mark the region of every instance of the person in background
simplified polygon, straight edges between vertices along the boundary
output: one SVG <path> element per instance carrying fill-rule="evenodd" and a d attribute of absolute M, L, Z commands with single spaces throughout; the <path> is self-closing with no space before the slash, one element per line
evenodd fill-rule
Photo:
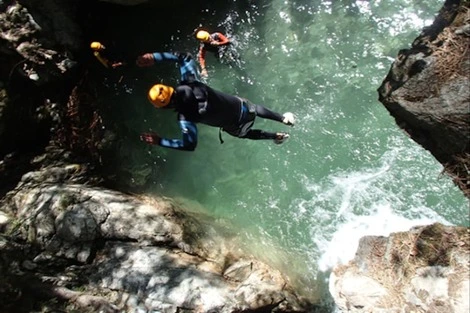
<path fill-rule="evenodd" d="M 259 104 L 254 104 L 242 97 L 227 94 L 212 88 L 200 81 L 200 76 L 196 65 L 190 53 L 154 52 L 156 53 L 147 53 L 137 58 L 137 66 L 151 66 L 158 62 L 177 62 L 180 68 L 181 80 L 177 87 L 160 84 L 153 85 L 148 92 L 148 100 L 158 109 L 174 109 L 177 114 L 177 121 L 181 130 L 182 139 L 166 139 L 153 132 L 142 133 L 140 139 L 148 144 L 180 150 L 192 151 L 196 148 L 198 140 L 197 125 L 199 123 L 220 128 L 219 137 L 222 144 L 221 131 L 224 131 L 235 137 L 257 140 L 272 140 L 277 144 L 281 144 L 290 137 L 286 132 L 269 132 L 258 129 L 252 129 L 256 117 L 264 118 L 279 122 L 292 127 L 295 122 L 295 117 L 290 111 L 282 115 L 272 111 Z"/>
<path fill-rule="evenodd" d="M 96 57 L 101 64 L 107 68 L 116 68 L 126 64 L 127 63 L 123 60 L 119 60 L 118 56 L 110 51 L 106 49 L 106 48 L 102 43 L 98 42 L 95 41 L 90 44 L 90 47 L 93 51 L 94 56 Z"/>
<path fill-rule="evenodd" d="M 227 47 L 231 42 L 225 35 L 219 32 L 210 33 L 204 30 L 198 30 L 195 34 L 196 39 L 200 42 L 198 53 L 198 61 L 201 68 L 201 75 L 204 79 L 208 77 L 206 66 L 206 61 L 205 59 L 207 51 L 212 52 L 217 59 L 220 59 L 225 52 Z"/>

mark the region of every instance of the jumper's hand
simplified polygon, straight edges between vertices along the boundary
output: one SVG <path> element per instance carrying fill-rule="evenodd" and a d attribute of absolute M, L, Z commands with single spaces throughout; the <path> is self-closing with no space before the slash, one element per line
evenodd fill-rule
<path fill-rule="evenodd" d="M 137 66 L 142 67 L 146 67 L 154 65 L 155 61 L 155 60 L 152 53 L 146 53 L 142 55 L 137 57 L 136 64 Z"/>
<path fill-rule="evenodd" d="M 115 62 L 111 64 L 111 66 L 113 69 L 124 65 L 124 63 L 120 62 Z"/>
<path fill-rule="evenodd" d="M 145 142 L 146 143 L 151 145 L 155 145 L 159 144 L 161 137 L 156 134 L 157 133 L 152 132 L 148 132 L 146 133 L 142 133 L 140 136 L 140 140 Z"/>
<path fill-rule="evenodd" d="M 201 77 L 203 78 L 207 78 L 208 77 L 208 73 L 206 69 L 204 69 L 206 68 L 202 69 L 201 73 Z"/>

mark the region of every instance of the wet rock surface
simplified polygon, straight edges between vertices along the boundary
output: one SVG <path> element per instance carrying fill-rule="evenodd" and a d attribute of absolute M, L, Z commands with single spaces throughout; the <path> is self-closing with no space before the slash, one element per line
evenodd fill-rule
<path fill-rule="evenodd" d="M 413 43 L 410 49 L 401 50 L 392 66 L 388 75 L 379 89 L 379 99 L 395 119 L 399 127 L 406 131 L 412 139 L 431 152 L 436 159 L 444 165 L 446 172 L 468 197 L 470 197 L 470 91 L 470 38 L 468 30 L 470 26 L 470 10 L 468 1 L 451 1 L 447 0 L 431 27 L 427 27 Z"/>

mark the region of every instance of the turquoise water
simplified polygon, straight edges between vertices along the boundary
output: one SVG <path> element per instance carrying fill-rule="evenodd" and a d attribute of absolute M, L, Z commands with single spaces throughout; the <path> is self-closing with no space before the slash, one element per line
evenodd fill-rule
<path fill-rule="evenodd" d="M 104 100 L 113 103 L 113 113 L 122 130 L 121 154 L 117 157 L 129 183 L 139 183 L 141 173 L 150 173 L 151 185 L 143 191 L 149 194 L 175 197 L 192 209 L 205 212 L 225 225 L 231 225 L 248 251 L 281 269 L 312 298 L 321 297 L 325 290 L 325 277 L 332 266 L 353 258 L 359 237 L 366 235 L 387 235 L 393 231 L 406 230 L 415 225 L 434 222 L 469 226 L 468 201 L 448 177 L 441 175 L 442 167 L 432 156 L 399 130 L 393 119 L 379 102 L 377 90 L 400 49 L 408 48 L 424 26 L 432 22 L 444 1 L 390 0 L 386 1 L 312 1 L 273 0 L 244 2 L 234 1 L 224 10 L 209 8 L 184 17 L 188 24 L 169 23 L 161 33 L 162 21 L 143 18 L 146 9 L 134 17 L 136 27 L 146 26 L 147 31 L 128 38 L 136 46 L 147 51 L 186 50 L 196 53 L 197 45 L 190 32 L 202 21 L 206 26 L 226 31 L 235 41 L 242 61 L 242 68 L 232 68 L 208 56 L 207 60 L 210 76 L 207 82 L 214 88 L 242 96 L 280 112 L 292 111 L 298 118 L 294 128 L 267 120 L 257 119 L 256 126 L 267 130 L 288 131 L 292 137 L 284 145 L 278 146 L 269 141 L 242 140 L 223 134 L 224 144 L 219 143 L 218 129 L 199 125 L 199 144 L 195 152 L 182 152 L 147 146 L 138 141 L 138 133 L 151 129 L 166 137 L 179 136 L 175 114 L 170 111 L 157 111 L 146 101 L 146 91 L 156 80 L 172 83 L 178 79 L 178 71 L 173 65 L 158 65 L 150 69 L 132 70 L 125 85 L 116 86 L 117 94 Z"/>

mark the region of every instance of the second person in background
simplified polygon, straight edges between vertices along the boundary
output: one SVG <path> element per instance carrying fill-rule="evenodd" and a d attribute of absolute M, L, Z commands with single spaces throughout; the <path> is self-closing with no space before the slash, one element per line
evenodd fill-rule
<path fill-rule="evenodd" d="M 206 67 L 206 52 L 211 52 L 219 61 L 226 56 L 229 60 L 227 61 L 237 61 L 238 57 L 229 47 L 232 43 L 230 39 L 226 36 L 220 32 L 216 32 L 210 33 L 207 31 L 202 29 L 198 29 L 195 33 L 195 37 L 200 43 L 198 51 L 198 61 L 201 68 L 201 77 L 206 78 L 208 77 L 208 73 Z"/>

